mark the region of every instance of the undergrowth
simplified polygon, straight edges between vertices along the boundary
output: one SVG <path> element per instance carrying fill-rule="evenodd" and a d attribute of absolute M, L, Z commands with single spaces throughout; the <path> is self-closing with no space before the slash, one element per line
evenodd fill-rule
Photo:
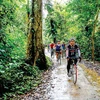
<path fill-rule="evenodd" d="M 46 56 L 47 66 L 48 68 L 52 66 L 53 64 L 53 63 L 50 59 L 50 58 Z"/>
<path fill-rule="evenodd" d="M 34 67 L 29 65 L 25 63 L 19 62 L 20 63 L 14 62 L 16 63 L 10 63 L 5 67 L 6 66 L 1 66 L 0 64 L 0 99 L 2 100 L 6 100 L 14 96 L 14 95 L 18 95 L 26 93 L 28 91 L 33 88 L 37 86 L 41 83 L 41 71 L 37 68 L 39 67 L 35 66 Z"/>
<path fill-rule="evenodd" d="M 79 64 L 84 70 L 87 76 L 88 75 L 92 78 L 88 78 L 88 80 L 92 83 L 90 84 L 95 85 L 93 83 L 95 82 L 99 88 L 100 86 L 100 77 L 97 72 L 89 68 L 86 68 L 83 64 Z"/>
<path fill-rule="evenodd" d="M 38 70 L 40 69 L 36 66 L 31 66 L 25 63 L 25 62 L 21 60 L 17 61 L 15 60 L 11 63 L 7 63 L 9 64 L 3 65 L 1 63 L 0 68 L 0 100 L 8 100 L 18 95 L 20 95 L 24 94 L 38 86 L 41 82 L 42 74 L 44 71 Z M 52 66 L 52 63 L 48 57 L 46 57 L 47 63 L 48 68 Z"/>

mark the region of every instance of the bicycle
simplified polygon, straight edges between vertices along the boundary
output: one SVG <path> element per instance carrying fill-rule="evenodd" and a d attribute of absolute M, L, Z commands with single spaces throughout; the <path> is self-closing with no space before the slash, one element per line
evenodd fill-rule
<path fill-rule="evenodd" d="M 56 54 L 57 52 L 57 62 L 59 62 L 61 66 L 61 51 L 57 51 Z"/>
<path fill-rule="evenodd" d="M 62 50 L 62 58 L 65 57 L 66 57 L 66 50 Z"/>
<path fill-rule="evenodd" d="M 77 58 L 72 58 L 71 57 L 72 63 L 70 66 L 69 74 L 72 78 L 74 84 L 76 84 L 78 75 L 77 72 L 78 72 L 77 69 L 77 65 L 73 62 L 75 61 L 73 60 Z"/>

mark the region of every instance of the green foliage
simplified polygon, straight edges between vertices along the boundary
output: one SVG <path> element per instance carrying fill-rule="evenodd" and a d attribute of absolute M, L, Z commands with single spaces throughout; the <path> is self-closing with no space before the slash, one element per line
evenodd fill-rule
<path fill-rule="evenodd" d="M 28 91 L 33 88 L 39 84 L 41 80 L 40 79 L 41 73 L 39 69 L 35 66 L 34 67 L 29 65 L 25 63 L 26 49 L 26 45 L 27 35 L 26 37 L 27 29 L 27 15 L 26 4 L 26 0 L 15 0 L 17 1 L 9 0 L 0 0 L 0 97 L 1 97 L 0 99 L 5 100 L 10 99 L 7 97 L 11 97 L 10 98 L 15 94 L 22 94 Z"/>
<path fill-rule="evenodd" d="M 54 3 L 53 7 L 52 5 L 52 14 L 48 10 L 48 14 L 45 23 L 46 21 L 46 26 L 45 33 L 44 35 L 46 40 L 44 41 L 48 40 L 48 36 L 50 39 L 49 43 L 51 40 L 52 36 L 49 37 L 50 31 L 50 19 L 52 18 L 56 23 L 56 28 L 57 32 L 56 36 L 57 40 L 66 41 L 67 43 L 70 38 L 75 38 L 77 42 L 80 46 L 83 57 L 83 58 L 90 59 L 91 59 L 92 55 L 92 33 L 94 25 L 95 19 L 96 13 L 97 15 L 97 10 L 100 9 L 100 4 L 99 0 L 72 0 L 67 4 L 65 5 L 61 5 L 57 3 Z M 98 18 L 98 21 L 96 25 L 95 36 L 94 35 L 95 49 L 95 58 L 96 60 L 100 60 L 100 51 L 99 53 L 100 45 L 99 40 L 100 22 Z"/>
<path fill-rule="evenodd" d="M 25 57 L 25 48 L 26 44 L 25 41 L 26 43 L 25 38 L 26 40 L 25 33 L 26 33 L 25 26 L 26 28 L 25 23 L 25 18 L 24 16 L 26 16 L 26 12 L 24 7 L 23 6 L 21 7 L 17 6 L 23 2 L 16 1 L 14 2 L 11 0 L 2 0 L 4 1 L 0 2 L 0 23 L 1 21 L 0 26 L 0 52 L 1 58 L 0 60 L 5 60 L 7 62 L 11 61 L 12 58 L 14 58 L 14 59 L 18 57 L 19 56 L 23 57 L 24 55 Z M 19 18 L 20 16 L 20 20 Z M 23 17 L 22 15 L 23 14 Z M 20 51 L 22 52 L 19 52 Z"/>
<path fill-rule="evenodd" d="M 22 94 L 28 91 L 38 85 L 41 81 L 40 82 L 41 73 L 39 69 L 37 68 L 39 67 L 34 66 L 34 67 L 29 65 L 22 62 L 17 62 L 13 63 L 9 63 L 7 67 L 6 65 L 6 69 L 5 66 L 1 65 L 0 66 L 0 86 L 2 86 L 1 90 L 2 89 L 3 89 L 2 93 L 2 97 L 3 99 L 6 95 L 7 98 L 10 97 L 15 94 Z"/>
<path fill-rule="evenodd" d="M 100 31 L 98 31 L 95 35 L 95 60 L 100 61 Z"/>
<path fill-rule="evenodd" d="M 26 0 L 0 0 L 0 95 L 4 98 L 0 98 L 5 100 L 9 97 L 10 97 L 14 94 L 22 94 L 38 85 L 40 82 L 41 73 L 39 69 L 35 66 L 33 67 L 25 63 L 24 61 L 26 53 L 27 27 L 27 19 L 28 21 L 27 14 L 27 10 L 30 14 L 30 8 L 27 8 Z M 48 13 L 47 17 L 45 20 L 45 27 L 43 31 L 44 32 L 44 36 L 45 44 L 50 42 L 54 39 L 52 38 L 57 38 L 57 40 L 65 41 L 67 42 L 70 38 L 75 37 L 77 41 L 77 42 L 80 46 L 82 54 L 83 54 L 83 58 L 90 59 L 91 59 L 91 35 L 93 30 L 93 26 L 95 21 L 95 18 L 97 11 L 100 7 L 100 1 L 98 0 L 72 0 L 66 5 L 62 5 L 57 3 L 51 4 L 49 0 L 47 5 L 46 6 Z M 94 39 L 95 41 L 95 59 L 100 61 L 100 33 L 100 21 L 98 20 L 96 27 Z M 48 57 L 47 56 L 47 61 L 48 67 L 52 65 L 52 64 Z M 38 64 L 39 64 L 39 59 L 37 60 Z M 52 24 L 51 20 L 53 20 Z"/>
<path fill-rule="evenodd" d="M 52 62 L 49 57 L 46 56 L 47 64 L 48 68 L 52 66 Z"/>
<path fill-rule="evenodd" d="M 91 2 L 88 0 L 89 1 L 84 0 L 80 0 L 80 3 L 78 0 L 74 0 L 67 6 L 66 7 L 66 11 L 71 12 L 71 16 L 75 17 L 76 15 L 75 23 L 74 21 L 73 25 L 77 25 L 76 22 L 78 23 L 78 27 L 80 28 L 79 34 L 76 34 L 75 32 L 77 42 L 80 44 L 81 50 L 83 54 L 83 57 L 87 59 L 91 59 L 92 55 L 91 57 L 92 53 L 92 34 L 95 17 L 97 13 L 98 7 L 99 9 L 98 3 L 100 2 L 92 0 Z M 99 48 L 100 50 L 100 47 L 99 43 L 96 39 L 99 36 L 97 32 L 98 28 L 97 29 L 96 27 L 95 40 L 94 38 L 95 44 L 95 59 L 98 60 L 96 59 L 100 58 L 100 56 L 96 56 L 100 53 L 98 52 L 100 51 L 96 52 L 98 49 L 96 48 Z M 96 45 L 97 43 L 99 46 L 99 47 Z M 97 25 L 95 26 L 97 27 Z M 98 22 L 99 24 L 99 21 Z"/>

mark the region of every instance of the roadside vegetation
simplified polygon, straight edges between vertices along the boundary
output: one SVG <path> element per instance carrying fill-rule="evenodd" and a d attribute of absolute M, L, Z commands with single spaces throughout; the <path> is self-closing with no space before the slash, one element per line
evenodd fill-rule
<path fill-rule="evenodd" d="M 0 99 L 2 100 L 6 100 L 14 96 L 21 94 L 23 94 L 29 91 L 40 84 L 41 83 L 42 73 L 46 70 L 51 66 L 52 66 L 52 63 L 49 58 L 45 56 L 44 50 L 43 43 L 47 45 L 52 42 L 56 42 L 58 40 L 65 41 L 67 45 L 69 39 L 71 38 L 75 38 L 81 49 L 82 55 L 83 58 L 95 62 L 95 61 L 99 61 L 100 63 L 100 1 L 98 0 L 79 0 L 73 0 L 66 4 L 57 4 L 59 3 L 55 2 L 52 4 L 51 0 L 46 0 L 45 4 L 45 8 L 48 12 L 46 18 L 44 19 L 42 17 L 42 5 L 41 5 L 43 0 L 0 0 Z M 44 21 L 46 22 L 42 24 L 42 20 L 46 20 Z M 42 38 L 42 34 L 43 32 L 43 36 Z M 100 79 L 99 82 L 100 84 Z"/>

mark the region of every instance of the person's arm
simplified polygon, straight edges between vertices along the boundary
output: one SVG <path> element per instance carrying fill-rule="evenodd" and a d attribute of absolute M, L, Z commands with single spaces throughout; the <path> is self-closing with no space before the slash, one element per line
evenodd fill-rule
<path fill-rule="evenodd" d="M 66 53 L 66 58 L 70 57 L 69 56 L 69 50 L 67 46 Z"/>
<path fill-rule="evenodd" d="M 81 53 L 79 47 L 78 49 L 78 55 L 80 60 L 78 61 L 81 62 Z"/>
<path fill-rule="evenodd" d="M 81 56 L 80 49 L 78 47 L 78 54 L 80 58 Z"/>
<path fill-rule="evenodd" d="M 78 53 L 78 57 L 81 57 L 81 54 L 80 49 L 78 45 L 76 45 L 77 53 Z"/>
<path fill-rule="evenodd" d="M 54 43 L 53 49 L 56 49 L 56 45 Z"/>
<path fill-rule="evenodd" d="M 60 46 L 60 52 L 62 49 L 62 43 Z"/>

